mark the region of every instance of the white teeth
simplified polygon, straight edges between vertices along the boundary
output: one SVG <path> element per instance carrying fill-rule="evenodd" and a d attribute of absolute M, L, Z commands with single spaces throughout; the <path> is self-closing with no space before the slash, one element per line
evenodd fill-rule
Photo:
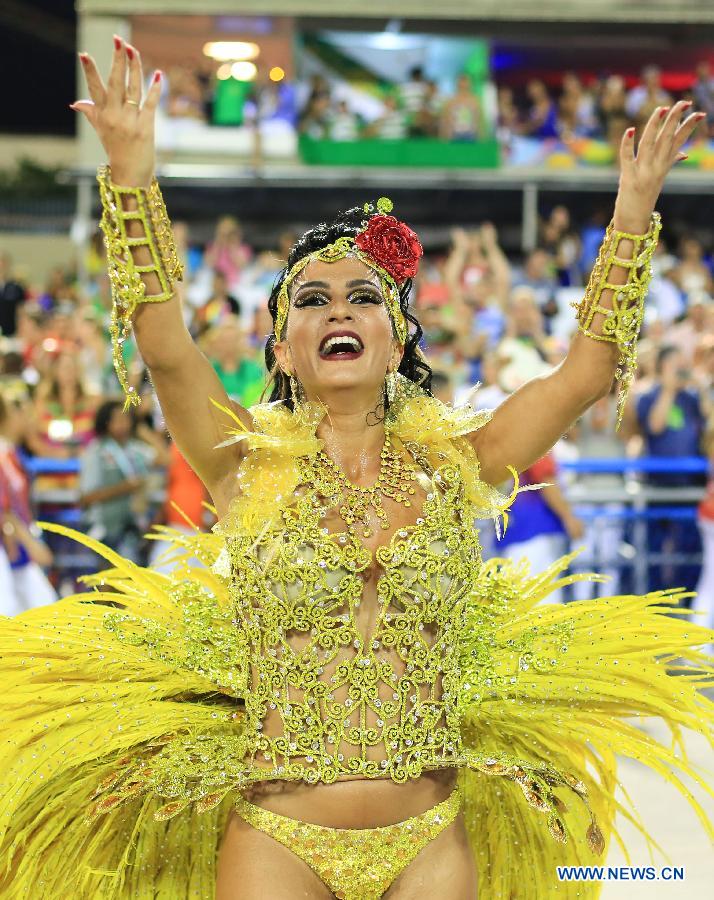
<path fill-rule="evenodd" d="M 337 335 L 329 338 L 322 347 L 321 354 L 328 354 L 334 345 L 342 344 L 346 344 L 351 346 L 356 353 L 363 349 L 360 341 L 354 337 L 345 335 L 341 336 Z"/>

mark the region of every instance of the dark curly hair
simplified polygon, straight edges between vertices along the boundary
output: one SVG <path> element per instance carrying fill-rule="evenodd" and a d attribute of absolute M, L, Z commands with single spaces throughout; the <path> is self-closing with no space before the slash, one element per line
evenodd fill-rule
<path fill-rule="evenodd" d="M 294 265 L 306 256 L 327 247 L 341 237 L 354 237 L 364 229 L 365 211 L 360 207 L 354 207 L 341 213 L 333 220 L 327 223 L 321 223 L 304 233 L 291 249 L 286 266 L 279 274 L 273 286 L 268 304 L 274 327 L 277 315 L 278 298 L 283 282 Z M 409 300 L 413 282 L 409 278 L 399 288 L 401 309 L 408 324 L 409 331 L 398 371 L 430 394 L 432 371 L 419 346 L 423 333 L 420 323 L 409 309 Z M 269 401 L 284 400 L 292 410 L 292 405 L 289 379 L 278 367 L 274 352 L 276 337 L 274 330 L 267 340 L 265 348 L 265 361 L 271 380 L 266 391 L 270 390 Z"/>

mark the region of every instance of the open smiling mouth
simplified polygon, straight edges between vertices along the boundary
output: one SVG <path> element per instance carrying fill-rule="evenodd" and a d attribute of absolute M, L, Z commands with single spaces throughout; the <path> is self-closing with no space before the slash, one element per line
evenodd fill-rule
<path fill-rule="evenodd" d="M 364 347 L 360 338 L 354 333 L 334 333 L 323 338 L 319 350 L 319 354 L 322 359 L 329 360 L 349 360 L 358 358 L 364 353 Z"/>

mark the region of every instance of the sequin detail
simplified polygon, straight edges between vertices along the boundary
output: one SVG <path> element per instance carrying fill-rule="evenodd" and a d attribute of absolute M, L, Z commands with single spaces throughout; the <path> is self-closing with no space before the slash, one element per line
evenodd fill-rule
<path fill-rule="evenodd" d="M 138 304 L 150 302 L 155 303 L 168 301 L 174 296 L 175 282 L 182 280 L 183 268 L 178 257 L 171 225 L 157 180 L 153 177 L 150 188 L 124 187 L 114 184 L 111 179 L 111 168 L 107 165 L 98 167 L 97 178 L 102 206 L 102 215 L 100 223 L 107 255 L 107 265 L 112 297 L 112 310 L 109 328 L 112 344 L 112 357 L 117 376 L 126 397 L 125 407 L 140 403 L 136 390 L 130 385 L 126 365 L 123 356 L 123 345 L 132 332 L 132 320 Z M 143 276 L 150 273 L 158 279 L 161 288 L 157 295 L 147 295 Z M 134 262 L 133 248 L 144 247 L 150 254 L 151 263 L 140 265 Z M 141 223 L 143 233 L 142 237 L 129 237 L 127 230 L 129 222 Z M 136 210 L 127 210 L 123 202 L 129 196 L 136 201 Z"/>
<path fill-rule="evenodd" d="M 378 900 L 417 854 L 454 821 L 461 807 L 460 791 L 457 787 L 447 799 L 421 814 L 388 826 L 363 829 L 332 828 L 303 822 L 265 809 L 238 797 L 235 804 L 236 811 L 248 823 L 279 841 L 310 866 L 339 900 Z"/>
<path fill-rule="evenodd" d="M 582 300 L 573 304 L 577 312 L 578 327 L 580 332 L 593 339 L 617 344 L 619 356 L 615 377 L 619 384 L 617 407 L 617 428 L 621 423 L 628 393 L 636 372 L 638 337 L 644 317 L 644 305 L 652 275 L 651 261 L 656 249 L 661 228 L 661 218 L 658 212 L 653 212 L 647 234 L 638 235 L 615 230 L 613 221 L 609 224 Z M 625 284 L 611 283 L 610 278 L 613 267 L 626 270 L 627 279 Z M 630 259 L 619 258 L 618 253 L 621 242 L 626 240 L 633 244 Z M 612 291 L 611 307 L 602 306 L 601 297 L 604 290 Z M 595 316 L 603 316 L 602 325 L 593 327 Z"/>
<path fill-rule="evenodd" d="M 377 583 L 377 611 L 372 631 L 364 633 L 358 615 L 363 591 L 363 577 L 373 562 L 371 553 L 355 535 L 324 533 L 320 496 L 330 488 L 319 481 L 306 485 L 294 504 L 283 511 L 282 523 L 254 540 L 248 534 L 227 534 L 227 545 L 235 576 L 231 586 L 239 628 L 243 629 L 252 677 L 245 697 L 247 728 L 254 736 L 255 764 L 271 763 L 273 776 L 329 784 L 341 775 L 386 776 L 400 783 L 424 770 L 458 762 L 461 747 L 456 706 L 460 679 L 458 656 L 467 622 L 466 604 L 481 566 L 478 532 L 453 516 L 462 488 L 457 468 L 443 465 L 433 476 L 440 489 L 426 493 L 419 524 L 397 530 L 388 544 L 374 552 L 382 571 Z"/>

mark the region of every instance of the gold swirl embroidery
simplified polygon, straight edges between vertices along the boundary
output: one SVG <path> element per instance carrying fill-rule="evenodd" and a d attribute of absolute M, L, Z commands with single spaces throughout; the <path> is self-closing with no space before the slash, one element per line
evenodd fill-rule
<path fill-rule="evenodd" d="M 239 620 L 245 633 L 252 676 L 246 695 L 246 728 L 254 737 L 253 760 L 263 766 L 263 776 L 329 782 L 344 774 L 391 778 L 400 783 L 430 767 L 455 763 L 461 748 L 456 710 L 459 672 L 454 670 L 469 597 L 481 566 L 480 546 L 472 518 L 467 526 L 453 512 L 464 500 L 458 467 L 446 464 L 434 473 L 435 488 L 427 494 L 418 523 L 398 530 L 389 543 L 374 552 L 382 570 L 377 585 L 378 612 L 372 634 L 363 634 L 356 623 L 364 586 L 359 576 L 371 563 L 372 555 L 353 534 L 328 534 L 320 525 L 323 509 L 313 487 L 282 512 L 282 522 L 255 542 L 239 532 L 226 536 L 233 569 L 232 591 Z M 280 734 L 266 733 L 265 720 L 279 715 Z M 378 746 L 378 762 L 368 752 Z"/>

